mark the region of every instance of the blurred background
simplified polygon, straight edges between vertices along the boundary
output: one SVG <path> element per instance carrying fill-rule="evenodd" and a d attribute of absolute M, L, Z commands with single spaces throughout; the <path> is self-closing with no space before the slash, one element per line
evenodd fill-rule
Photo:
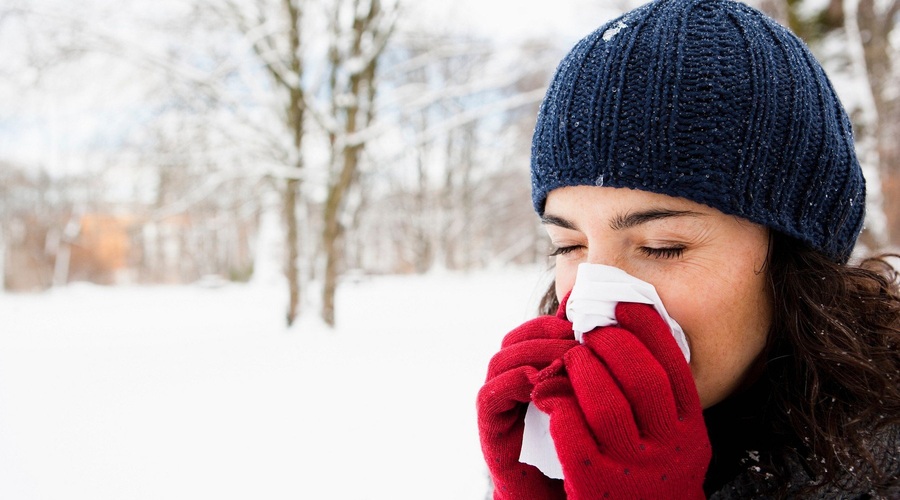
<path fill-rule="evenodd" d="M 489 488 L 478 450 L 473 403 L 487 361 L 504 333 L 531 314 L 547 283 L 547 243 L 531 207 L 528 169 L 531 132 L 540 101 L 558 61 L 575 42 L 607 20 L 643 2 L 632 0 L 457 0 L 129 0 L 0 0 L 0 498 L 484 498 Z M 868 213 L 860 253 L 896 248 L 900 242 L 900 67 L 899 0 L 759 0 L 752 2 L 803 37 L 826 69 L 851 116 L 869 191 Z"/>
<path fill-rule="evenodd" d="M 285 316 L 292 322 L 315 294 L 315 313 L 333 323 L 333 296 L 340 276 L 422 273 L 434 268 L 462 270 L 541 261 L 546 247 L 529 204 L 528 159 L 531 132 L 540 99 L 557 61 L 573 42 L 608 18 L 632 6 L 628 1 L 517 2 L 501 0 L 456 2 L 375 0 L 136 0 L 124 5 L 103 1 L 5 0 L 0 9 L 0 244 L 2 289 L 12 292 L 43 290 L 75 281 L 106 284 L 189 283 L 204 279 L 247 281 L 261 272 L 287 276 L 291 293 Z M 889 0 L 768 0 L 761 7 L 805 37 L 828 69 L 852 116 L 873 199 L 865 242 L 872 248 L 896 243 L 900 235 L 897 170 L 900 166 L 896 23 L 898 2 Z M 272 218 L 271 235 L 264 231 L 267 215 Z"/>

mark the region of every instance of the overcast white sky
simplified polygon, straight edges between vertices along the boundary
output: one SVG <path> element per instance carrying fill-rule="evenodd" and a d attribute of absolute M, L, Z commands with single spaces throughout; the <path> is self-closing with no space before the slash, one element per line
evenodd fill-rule
<path fill-rule="evenodd" d="M 434 22 L 449 30 L 455 29 L 447 25 L 455 25 L 462 30 L 466 28 L 503 40 L 548 37 L 558 38 L 566 42 L 573 43 L 621 11 L 620 4 L 634 4 L 640 0 L 558 0 L 554 1 L 540 0 L 458 0 L 450 2 L 441 0 L 407 2 L 406 8 L 418 10 L 423 19 L 434 18 Z"/>

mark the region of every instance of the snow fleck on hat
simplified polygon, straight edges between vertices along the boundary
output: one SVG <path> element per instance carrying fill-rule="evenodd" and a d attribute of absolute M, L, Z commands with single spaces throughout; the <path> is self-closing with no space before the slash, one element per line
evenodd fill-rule
<path fill-rule="evenodd" d="M 580 41 L 561 62 L 542 104 L 533 139 L 531 164 L 533 204 L 542 215 L 548 193 L 559 187 L 581 185 L 624 187 L 686 198 L 747 219 L 796 238 L 837 261 L 846 261 L 863 226 L 866 185 L 854 149 L 851 124 L 820 64 L 797 37 L 759 11 L 731 0 L 657 0 L 615 19 Z"/>

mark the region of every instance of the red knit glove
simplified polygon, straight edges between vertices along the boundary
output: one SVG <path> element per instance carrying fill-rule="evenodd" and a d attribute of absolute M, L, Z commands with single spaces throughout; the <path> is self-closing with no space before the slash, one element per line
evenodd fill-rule
<path fill-rule="evenodd" d="M 571 323 L 563 319 L 564 305 L 555 316 L 542 316 L 527 322 L 509 333 L 503 340 L 501 349 L 490 361 L 486 383 L 479 392 L 477 400 L 478 424 L 482 450 L 494 483 L 494 500 L 525 500 L 566 499 L 561 480 L 548 479 L 536 467 L 519 462 L 524 424 L 524 415 L 534 387 L 533 382 L 539 371 L 562 357 L 565 352 L 579 344 L 574 339 Z"/>
<path fill-rule="evenodd" d="M 565 476 L 565 489 L 569 500 L 608 498 L 704 498 L 703 481 L 711 456 L 711 450 L 699 400 L 689 367 L 671 334 L 669 327 L 650 305 L 621 303 L 616 308 L 617 325 L 596 329 L 584 335 L 585 344 L 574 347 L 535 378 L 536 386 L 532 394 L 535 405 L 550 416 L 550 429 Z"/>

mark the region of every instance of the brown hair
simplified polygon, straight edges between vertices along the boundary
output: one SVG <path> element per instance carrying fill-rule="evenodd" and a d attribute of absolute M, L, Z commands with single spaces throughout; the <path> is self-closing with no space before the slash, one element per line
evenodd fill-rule
<path fill-rule="evenodd" d="M 879 468 L 879 459 L 872 454 L 873 443 L 869 439 L 885 426 L 900 424 L 900 294 L 898 290 L 898 273 L 887 260 L 900 256 L 888 255 L 866 259 L 858 264 L 839 264 L 789 237 L 773 232 L 767 269 L 775 306 L 766 351 L 761 358 L 765 376 L 771 381 L 773 417 L 769 423 L 771 431 L 785 437 L 785 444 L 799 453 L 809 474 L 821 485 L 836 482 L 838 471 L 864 475 L 875 489 L 883 488 L 889 478 Z M 554 314 L 559 304 L 552 284 L 538 306 L 541 314 Z M 773 456 L 772 470 L 786 488 L 787 480 L 781 460 Z"/>
<path fill-rule="evenodd" d="M 786 236 L 774 234 L 768 277 L 773 290 L 775 307 L 766 360 L 766 375 L 772 382 L 773 398 L 781 421 L 771 422 L 776 429 L 796 438 L 796 446 L 812 475 L 825 483 L 833 482 L 838 471 L 873 475 L 869 479 L 877 489 L 887 480 L 871 452 L 874 443 L 867 439 L 886 426 L 900 423 L 900 355 L 897 350 L 900 340 L 900 296 L 898 292 L 898 273 L 887 260 L 898 256 L 886 255 L 866 259 L 856 265 L 835 263 L 821 254 Z"/>

